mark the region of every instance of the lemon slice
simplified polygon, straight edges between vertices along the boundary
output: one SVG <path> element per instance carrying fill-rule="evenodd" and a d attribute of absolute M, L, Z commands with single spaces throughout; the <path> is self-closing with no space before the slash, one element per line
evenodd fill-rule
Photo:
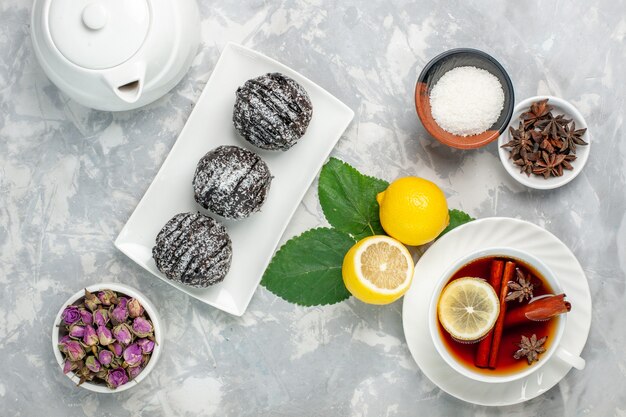
<path fill-rule="evenodd" d="M 498 317 L 500 309 L 499 300 L 492 286 L 483 279 L 466 277 L 454 280 L 445 287 L 441 294 L 438 304 L 438 315 L 440 323 L 449 334 L 456 339 L 463 341 L 475 341 L 485 336 L 494 326 Z"/>
<path fill-rule="evenodd" d="M 353 296 L 366 303 L 373 304 L 388 304 L 400 298 L 408 289 L 412 279 L 414 267 L 412 257 L 404 245 L 398 241 L 388 236 L 372 236 L 361 240 L 350 249 L 344 258 L 342 269 L 342 274 L 345 286 Z"/>

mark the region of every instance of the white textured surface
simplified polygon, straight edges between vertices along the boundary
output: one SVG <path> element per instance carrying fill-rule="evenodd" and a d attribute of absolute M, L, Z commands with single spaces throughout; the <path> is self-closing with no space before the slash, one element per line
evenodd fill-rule
<path fill-rule="evenodd" d="M 623 0 L 491 2 L 473 0 L 448 2 L 291 0 L 242 2 L 200 1 L 203 46 L 189 74 L 173 92 L 149 107 L 119 115 L 93 111 L 71 102 L 49 83 L 34 58 L 28 32 L 30 0 L 1 0 L 0 9 L 0 414 L 11 416 L 113 415 L 328 416 L 440 416 L 463 415 L 626 416 L 626 306 L 626 143 L 623 139 L 626 88 L 623 79 L 626 51 L 626 4 Z M 481 218 L 496 215 L 519 217 L 537 223 L 561 238 L 578 257 L 589 279 L 594 306 L 590 339 L 582 353 L 588 364 L 583 372 L 570 372 L 562 382 L 542 396 L 521 405 L 499 410 L 470 406 L 443 393 L 423 376 L 409 354 L 402 331 L 401 302 L 385 307 L 369 307 L 353 300 L 323 308 L 294 307 L 259 288 L 245 316 L 238 318 L 212 309 L 149 275 L 113 247 L 113 241 L 154 176 L 181 129 L 226 42 L 233 40 L 268 54 L 314 80 L 356 111 L 355 119 L 333 153 L 367 173 L 391 180 L 400 175 L 418 174 L 440 183 L 452 205 Z M 527 190 L 507 175 L 498 158 L 495 143 L 477 151 L 453 151 L 430 139 L 416 118 L 413 101 L 414 82 L 421 68 L 432 57 L 445 50 L 463 46 L 483 49 L 498 59 L 512 76 L 518 100 L 537 94 L 552 94 L 572 101 L 586 118 L 595 142 L 585 171 L 567 186 L 548 192 Z M 143 291 L 160 309 L 167 337 L 160 362 L 142 385 L 116 396 L 99 396 L 76 389 L 59 371 L 50 348 L 49 327 L 61 303 L 83 285 L 110 280 L 124 282 Z M 315 188 L 310 189 L 283 239 L 324 222 Z"/>

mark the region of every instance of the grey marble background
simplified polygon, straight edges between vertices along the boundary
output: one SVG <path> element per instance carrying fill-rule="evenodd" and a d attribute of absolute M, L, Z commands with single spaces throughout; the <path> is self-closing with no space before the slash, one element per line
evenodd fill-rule
<path fill-rule="evenodd" d="M 623 138 L 626 54 L 626 1 L 372 1 L 292 0 L 233 2 L 201 0 L 203 46 L 186 79 L 169 94 L 151 106 L 132 112 L 113 114 L 89 110 L 69 100 L 49 82 L 35 60 L 29 36 L 30 0 L 1 0 L 0 13 L 0 416 L 218 415 L 223 416 L 448 416 L 455 415 L 626 416 L 626 142 Z M 391 180 L 400 175 L 420 175 L 436 181 L 445 189 L 450 205 L 467 211 L 476 217 L 511 216 L 535 222 L 560 237 L 578 257 L 587 273 L 594 303 L 591 335 L 583 353 L 588 367 L 582 372 L 571 371 L 553 390 L 522 405 L 499 409 L 471 406 L 446 395 L 422 375 L 408 352 L 402 330 L 401 301 L 385 307 L 368 306 L 354 300 L 323 308 L 296 308 L 259 287 L 244 317 L 232 317 L 188 297 L 146 273 L 114 248 L 113 241 L 175 142 L 226 41 L 236 41 L 278 59 L 323 86 L 356 111 L 355 118 L 333 153 L 363 171 Z M 497 57 L 511 73 L 518 100 L 537 94 L 553 94 L 572 101 L 587 119 L 594 142 L 588 165 L 576 180 L 555 192 L 530 191 L 509 178 L 499 162 L 494 144 L 478 151 L 456 151 L 440 145 L 428 137 L 415 115 L 412 94 L 417 74 L 430 58 L 445 50 L 462 46 L 481 48 Z M 49 334 L 54 315 L 68 296 L 87 284 L 115 280 L 140 288 L 160 308 L 166 331 L 163 355 L 154 372 L 140 386 L 118 395 L 96 395 L 73 386 L 54 363 Z M 324 222 L 313 185 L 282 240 Z"/>

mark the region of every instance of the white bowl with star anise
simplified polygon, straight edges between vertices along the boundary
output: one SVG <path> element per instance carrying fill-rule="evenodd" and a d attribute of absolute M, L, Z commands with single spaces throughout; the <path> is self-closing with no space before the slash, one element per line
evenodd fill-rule
<path fill-rule="evenodd" d="M 591 140 L 586 121 L 580 112 L 570 103 L 560 98 L 552 96 L 535 96 L 524 100 L 516 105 L 508 129 L 498 138 L 498 151 L 502 164 L 511 177 L 520 183 L 531 188 L 543 190 L 558 188 L 570 182 L 582 171 L 589 157 Z"/>

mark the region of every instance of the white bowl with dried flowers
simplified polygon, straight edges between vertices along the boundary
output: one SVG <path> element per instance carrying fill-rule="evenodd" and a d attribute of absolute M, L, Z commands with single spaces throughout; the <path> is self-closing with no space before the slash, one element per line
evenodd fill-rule
<path fill-rule="evenodd" d="M 535 96 L 524 100 L 515 106 L 508 128 L 498 139 L 498 151 L 502 164 L 511 177 L 520 183 L 531 188 L 544 190 L 558 188 L 570 182 L 581 172 L 589 157 L 591 140 L 586 121 L 580 112 L 569 102 L 553 96 Z"/>
<path fill-rule="evenodd" d="M 142 293 L 124 284 L 112 283 L 105 283 L 90 286 L 72 295 L 64 304 L 55 319 L 52 331 L 52 342 L 54 355 L 64 373 L 79 386 L 94 392 L 105 393 L 112 393 L 124 391 L 136 385 L 147 377 L 157 363 L 162 347 L 162 337 L 160 321 L 156 310 L 152 304 Z"/>

